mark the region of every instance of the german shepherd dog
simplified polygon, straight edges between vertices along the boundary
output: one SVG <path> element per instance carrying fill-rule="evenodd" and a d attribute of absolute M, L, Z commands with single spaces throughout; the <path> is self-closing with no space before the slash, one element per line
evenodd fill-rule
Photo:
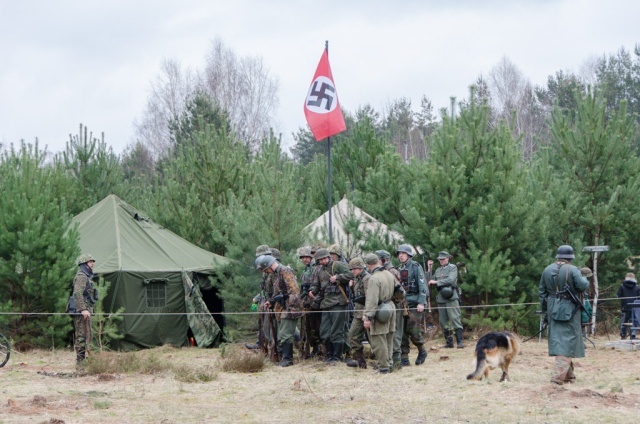
<path fill-rule="evenodd" d="M 500 381 L 509 380 L 508 370 L 510 363 L 520 351 L 520 340 L 514 333 L 506 332 L 491 332 L 484 335 L 477 342 L 474 354 L 475 371 L 467 376 L 467 380 L 482 380 L 483 374 L 487 379 L 490 371 L 500 366 L 503 372 Z"/>

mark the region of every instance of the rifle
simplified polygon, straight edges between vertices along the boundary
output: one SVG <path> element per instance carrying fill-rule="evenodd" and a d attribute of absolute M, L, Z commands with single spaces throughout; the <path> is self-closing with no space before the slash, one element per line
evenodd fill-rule
<path fill-rule="evenodd" d="M 278 363 L 277 340 L 277 333 L 274 324 L 275 314 L 269 311 L 268 320 L 270 331 L 270 337 L 268 350 L 270 359 L 273 363 Z"/>

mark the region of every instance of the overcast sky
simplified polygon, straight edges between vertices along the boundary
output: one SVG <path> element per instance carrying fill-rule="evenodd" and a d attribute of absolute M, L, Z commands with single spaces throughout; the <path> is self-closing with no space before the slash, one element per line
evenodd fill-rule
<path fill-rule="evenodd" d="M 76 134 L 82 122 L 96 135 L 104 131 L 106 141 L 118 154 L 135 139 L 133 122 L 142 116 L 151 80 L 159 74 L 162 59 L 174 59 L 193 70 L 201 70 L 212 41 L 217 37 L 240 56 L 260 56 L 280 83 L 279 129 L 288 143 L 292 133 L 305 124 L 302 104 L 327 39 L 329 43 L 330 61 L 342 108 L 351 111 L 368 103 L 379 111 L 392 100 L 409 96 L 417 111 L 422 94 L 430 98 L 437 109 L 449 105 L 449 97 L 466 98 L 469 87 L 481 73 L 485 75 L 506 55 L 534 85 L 541 85 L 558 70 L 578 71 L 586 59 L 616 52 L 622 46 L 630 50 L 639 39 L 640 0 L 480 1 L 389 1 L 373 0 L 359 1 L 203 0 L 181 1 L 157 0 L 64 1 L 0 0 L 0 143 L 34 142 L 36 138 L 52 152 L 62 151 L 71 133 Z"/>

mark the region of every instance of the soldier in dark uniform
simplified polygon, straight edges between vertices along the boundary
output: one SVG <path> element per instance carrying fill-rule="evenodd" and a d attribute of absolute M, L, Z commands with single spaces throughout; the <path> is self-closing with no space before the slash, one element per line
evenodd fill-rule
<path fill-rule="evenodd" d="M 302 314 L 302 305 L 300 297 L 300 290 L 293 272 L 290 268 L 279 263 L 274 256 L 264 255 L 257 258 L 255 262 L 258 270 L 273 276 L 273 296 L 267 300 L 265 306 L 275 312 L 275 316 L 278 321 L 277 339 L 278 351 L 282 359 L 279 366 L 287 367 L 293 364 L 293 346 L 296 328 L 300 317 Z"/>
<path fill-rule="evenodd" d="M 349 270 L 346 264 L 331 259 L 328 249 L 322 248 L 316 251 L 315 258 L 320 267 L 316 273 L 311 288 L 310 295 L 313 299 L 313 307 L 322 310 L 320 334 L 326 350 L 326 362 L 331 363 L 342 360 L 343 349 L 346 342 L 346 325 L 348 318 L 348 299 L 346 293 L 345 286 L 350 281 Z"/>
<path fill-rule="evenodd" d="M 304 266 L 303 270 L 300 277 L 301 289 L 301 296 L 303 307 L 305 313 L 301 318 L 301 326 L 303 333 L 303 358 L 307 359 L 311 356 L 315 356 L 319 354 L 320 334 L 320 313 L 313 313 L 311 307 L 313 299 L 309 295 L 313 278 L 315 266 L 310 247 L 302 247 L 298 249 L 298 255 Z"/>
<path fill-rule="evenodd" d="M 398 246 L 397 253 L 400 264 L 397 268 L 400 273 L 401 278 L 401 282 L 406 294 L 406 299 L 409 310 L 409 314 L 405 321 L 401 349 L 401 364 L 408 367 L 410 364 L 408 356 L 410 351 L 409 339 L 418 349 L 418 354 L 415 363 L 417 366 L 423 364 L 427 356 L 422 328 L 423 316 L 426 303 L 427 293 L 427 287 L 424 276 L 424 271 L 421 265 L 411 259 L 414 255 L 412 247 L 406 243 Z"/>
<path fill-rule="evenodd" d="M 434 279 L 429 281 L 429 285 L 435 285 L 438 292 L 436 299 L 439 309 L 439 319 L 446 341 L 445 348 L 453 348 L 453 342 L 452 335 L 455 333 L 458 348 L 464 348 L 463 339 L 463 328 L 461 318 L 457 280 L 458 271 L 457 266 L 449 262 L 452 256 L 447 251 L 441 251 L 437 258 L 440 263 L 440 267 L 435 271 Z"/>
<path fill-rule="evenodd" d="M 84 254 L 79 256 L 77 260 L 78 270 L 73 282 L 73 295 L 75 303 L 75 308 L 77 313 L 74 317 L 75 340 L 74 344 L 76 355 L 76 362 L 79 364 L 85 360 L 87 351 L 91 341 L 91 317 L 93 313 L 96 300 L 96 293 L 93 284 L 93 271 L 95 260 L 91 254 Z"/>
<path fill-rule="evenodd" d="M 260 313 L 258 321 L 258 340 L 253 344 L 245 343 L 245 347 L 248 349 L 260 349 L 267 354 L 271 330 L 270 328 L 268 315 Z M 267 293 L 269 292 L 272 285 L 269 281 L 270 277 L 267 273 L 261 273 L 261 284 L 260 291 L 253 299 L 253 303 L 257 306 L 257 310 L 261 312 L 265 311 L 264 304 L 267 299 Z M 263 255 L 271 255 L 272 253 L 271 248 L 267 245 L 261 245 L 256 248 L 255 256 L 257 258 Z"/>
<path fill-rule="evenodd" d="M 404 332 L 404 321 L 409 314 L 405 296 L 405 291 L 400 281 L 400 273 L 393 265 L 391 261 L 391 254 L 385 250 L 379 250 L 375 252 L 378 256 L 384 269 L 390 272 L 395 277 L 395 282 L 394 295 L 392 299 L 396 310 L 396 325 L 393 340 L 392 358 L 394 371 L 402 369 L 401 356 L 401 349 Z"/>
<path fill-rule="evenodd" d="M 366 270 L 364 260 L 358 257 L 353 259 L 349 262 L 348 266 L 353 276 L 353 280 L 350 281 L 351 289 L 354 294 L 354 318 L 351 324 L 348 334 L 349 345 L 353 351 L 356 359 L 348 358 L 346 361 L 347 366 L 352 367 L 367 368 L 367 364 L 363 354 L 363 347 L 362 343 L 366 338 L 366 331 L 364 327 L 362 318 L 366 299 L 366 286 L 370 275 Z"/>
<path fill-rule="evenodd" d="M 550 382 L 560 385 L 575 382 L 574 368 L 572 358 L 580 358 L 585 356 L 584 344 L 582 338 L 582 332 L 580 306 L 571 301 L 589 288 L 589 282 L 571 262 L 575 257 L 573 249 L 570 245 L 563 245 L 558 248 L 556 257 L 557 261 L 546 267 L 541 276 L 539 287 L 539 297 L 542 313 L 548 324 L 548 356 L 555 356 L 555 369 Z"/>

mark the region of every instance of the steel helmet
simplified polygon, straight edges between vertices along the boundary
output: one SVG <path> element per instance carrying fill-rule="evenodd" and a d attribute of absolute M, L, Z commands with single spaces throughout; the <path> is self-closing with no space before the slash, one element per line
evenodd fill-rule
<path fill-rule="evenodd" d="M 449 299 L 453 297 L 453 288 L 450 286 L 444 286 L 439 292 L 442 296 L 445 299 Z"/>
<path fill-rule="evenodd" d="M 339 244 L 334 244 L 330 246 L 329 247 L 328 249 L 330 254 L 332 253 L 337 255 L 340 256 L 341 256 L 341 248 Z"/>
<path fill-rule="evenodd" d="M 378 250 L 374 253 L 381 259 L 390 260 L 391 256 L 391 255 L 388 251 L 384 250 Z"/>
<path fill-rule="evenodd" d="M 392 307 L 392 302 L 385 302 L 380 304 L 377 308 L 375 317 L 376 321 L 383 324 L 388 323 L 390 319 L 393 311 Z"/>
<path fill-rule="evenodd" d="M 413 257 L 414 256 L 413 249 L 409 244 L 402 244 L 398 246 L 396 254 L 397 253 L 403 252 L 409 255 L 409 257 Z"/>
<path fill-rule="evenodd" d="M 310 248 L 305 246 L 306 247 L 300 247 L 298 250 L 298 258 L 307 257 L 313 258 Z"/>
<path fill-rule="evenodd" d="M 358 257 L 351 259 L 349 263 L 348 262 L 348 266 L 349 270 L 358 268 L 359 269 L 363 269 L 365 268 L 365 264 L 362 258 Z"/>
<path fill-rule="evenodd" d="M 77 259 L 77 265 L 80 265 L 88 262 L 93 261 L 95 262 L 95 258 L 90 254 L 81 254 Z"/>
<path fill-rule="evenodd" d="M 270 267 L 276 260 L 276 258 L 270 255 L 262 255 L 257 258 L 256 257 L 255 264 L 256 268 L 260 271 L 263 271 Z"/>
<path fill-rule="evenodd" d="M 562 245 L 558 247 L 557 252 L 556 258 L 559 259 L 574 259 L 575 257 L 574 251 L 572 247 L 569 245 Z"/>
<path fill-rule="evenodd" d="M 314 258 L 317 260 L 319 260 L 326 257 L 330 257 L 330 253 L 329 253 L 328 249 L 324 248 L 319 248 L 316 252 Z"/>
<path fill-rule="evenodd" d="M 281 253 L 279 249 L 275 248 L 271 248 L 271 255 L 277 259 L 278 260 L 282 259 L 281 258 Z"/>
<path fill-rule="evenodd" d="M 268 245 L 261 245 L 256 248 L 256 257 L 258 257 L 262 255 L 271 255 L 271 250 Z"/>

